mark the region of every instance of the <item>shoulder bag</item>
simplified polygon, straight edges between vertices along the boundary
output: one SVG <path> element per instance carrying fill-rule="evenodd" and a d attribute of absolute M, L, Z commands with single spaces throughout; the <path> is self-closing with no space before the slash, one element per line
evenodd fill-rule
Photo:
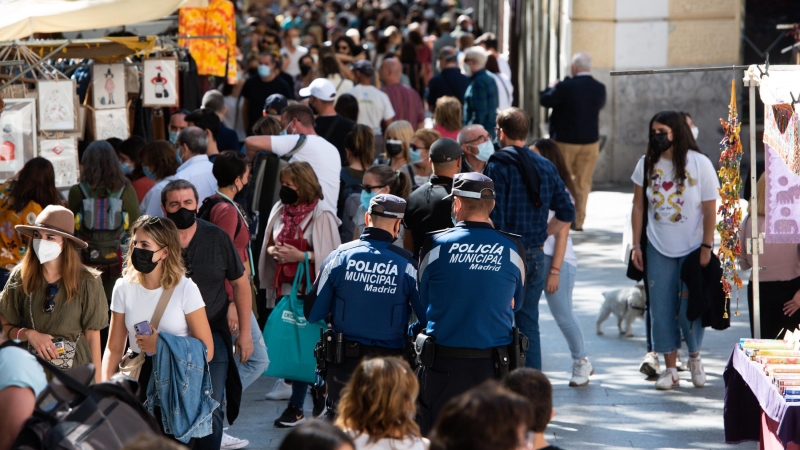
<path fill-rule="evenodd" d="M 77 345 L 81 335 L 80 333 L 74 342 L 64 339 L 63 342 L 64 348 L 63 346 L 64 353 L 57 358 L 54 358 L 49 361 L 52 365 L 63 371 L 68 371 L 73 368 Z M 29 311 L 32 329 L 36 331 L 32 310 L 32 295 L 29 293 Z M 29 350 L 32 354 L 37 355 L 36 350 L 30 346 L 30 343 L 28 343 Z"/>
<path fill-rule="evenodd" d="M 119 372 L 132 378 L 138 380 L 145 357 L 145 352 L 141 351 L 137 354 L 129 347 L 119 364 Z M 175 289 L 176 288 L 164 289 L 151 319 L 150 325 L 153 330 L 157 328 Z"/>
<path fill-rule="evenodd" d="M 640 247 L 642 255 L 642 263 L 645 264 L 645 253 L 647 245 L 647 235 L 648 213 L 649 203 L 647 199 L 646 191 L 649 183 L 647 170 L 644 170 L 642 200 L 643 204 L 642 223 L 640 241 Z M 633 248 L 629 252 L 628 265 L 626 275 L 626 277 L 637 282 L 642 281 L 645 277 L 645 272 L 636 268 L 633 262 L 632 256 Z"/>

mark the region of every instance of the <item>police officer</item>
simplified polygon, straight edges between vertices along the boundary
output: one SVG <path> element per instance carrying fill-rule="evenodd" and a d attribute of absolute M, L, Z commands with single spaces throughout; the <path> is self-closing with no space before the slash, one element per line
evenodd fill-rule
<path fill-rule="evenodd" d="M 328 352 L 328 370 L 326 378 L 329 408 L 334 411 L 341 391 L 362 358 L 370 356 L 403 355 L 406 345 L 406 338 L 411 306 L 422 321 L 425 316 L 416 285 L 417 268 L 411 253 L 392 244 L 399 232 L 407 204 L 401 197 L 380 193 L 371 200 L 365 216 L 366 227 L 358 240 L 342 245 L 328 256 L 323 263 L 316 285 L 316 299 L 306 299 L 304 308 L 307 319 L 311 323 L 324 319 L 330 314 L 332 326 L 337 341 L 342 334 L 342 362 L 329 362 L 335 358 Z"/>
<path fill-rule="evenodd" d="M 451 214 L 455 227 L 431 234 L 420 251 L 419 287 L 421 300 L 426 307 L 427 327 L 414 343 L 423 367 L 418 372 L 420 387 L 418 422 L 424 435 L 430 431 L 443 405 L 450 399 L 488 379 L 500 377 L 509 370 L 509 346 L 513 340 L 514 311 L 523 306 L 525 267 L 525 248 L 517 236 L 493 229 L 489 216 L 495 204 L 494 182 L 484 175 L 472 172 L 455 175 L 451 195 L 453 202 Z"/>

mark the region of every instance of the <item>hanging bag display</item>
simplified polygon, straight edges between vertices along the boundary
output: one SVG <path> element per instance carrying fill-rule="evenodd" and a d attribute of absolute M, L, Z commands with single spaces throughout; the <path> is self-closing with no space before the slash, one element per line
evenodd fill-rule
<path fill-rule="evenodd" d="M 316 361 L 314 355 L 314 349 L 321 332 L 326 326 L 324 321 L 309 323 L 305 318 L 303 312 L 303 301 L 298 298 L 298 290 L 305 275 L 306 291 L 311 290 L 311 281 L 307 256 L 305 261 L 298 265 L 297 271 L 293 281 L 291 293 L 280 300 L 269 317 L 263 335 L 268 352 L 269 365 L 265 374 L 268 376 L 311 383 L 315 381 Z"/>
<path fill-rule="evenodd" d="M 119 372 L 137 380 L 138 381 L 142 366 L 145 360 L 145 352 L 141 351 L 136 355 L 130 347 L 119 363 Z M 151 319 L 150 323 L 151 329 L 157 329 L 164 312 L 175 289 L 174 287 L 170 289 L 164 289 Z"/>

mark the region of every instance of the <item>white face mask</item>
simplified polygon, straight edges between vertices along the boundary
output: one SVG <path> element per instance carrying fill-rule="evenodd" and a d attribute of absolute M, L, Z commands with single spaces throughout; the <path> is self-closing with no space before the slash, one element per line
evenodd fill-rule
<path fill-rule="evenodd" d="M 466 76 L 471 76 L 472 74 L 472 69 L 468 64 L 464 63 L 463 66 L 463 71 Z"/>
<path fill-rule="evenodd" d="M 291 41 L 293 47 L 300 47 L 301 45 L 301 38 L 299 37 L 294 37 L 296 38 L 292 38 Z"/>
<path fill-rule="evenodd" d="M 697 139 L 699 134 L 699 130 L 698 128 L 693 126 L 692 128 L 691 126 L 691 131 L 693 136 L 695 140 Z"/>
<path fill-rule="evenodd" d="M 55 242 L 41 239 L 33 239 L 33 248 L 41 264 L 43 264 L 55 260 L 61 254 L 62 250 L 61 245 Z"/>

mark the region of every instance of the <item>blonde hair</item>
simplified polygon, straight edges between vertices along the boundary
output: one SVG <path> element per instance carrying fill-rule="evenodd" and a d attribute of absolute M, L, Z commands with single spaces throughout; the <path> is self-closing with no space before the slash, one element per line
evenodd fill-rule
<path fill-rule="evenodd" d="M 167 256 L 163 261 L 163 272 L 161 276 L 160 285 L 166 290 L 177 286 L 185 274 L 185 270 L 181 256 L 181 246 L 177 228 L 173 222 L 169 219 L 143 215 L 135 221 L 131 229 L 131 237 L 135 236 L 136 232 L 140 230 L 147 234 L 161 248 L 168 247 Z M 145 275 L 135 269 L 131 261 L 135 242 L 131 238 L 122 274 L 123 279 L 131 283 L 142 284 Z"/>
<path fill-rule="evenodd" d="M 409 150 L 411 141 L 414 136 L 414 130 L 412 126 L 408 121 L 401 120 L 390 123 L 386 130 L 386 140 L 394 139 L 402 141 L 403 157 L 407 160 L 409 160 Z M 385 151 L 384 158 L 389 159 L 389 155 Z"/>
<path fill-rule="evenodd" d="M 762 174 L 759 178 L 757 182 L 756 195 L 757 193 L 757 216 L 766 216 L 766 183 L 765 174 Z M 745 199 L 749 201 L 751 199 Z"/>
<path fill-rule="evenodd" d="M 338 417 L 335 423 L 340 428 L 352 430 L 359 435 L 366 432 L 369 436 L 369 442 L 374 442 L 386 438 L 396 438 L 399 433 L 404 437 L 412 436 L 421 437 L 420 430 L 414 419 L 416 412 L 416 399 L 419 392 L 419 384 L 409 365 L 398 357 L 380 357 L 362 361 L 355 370 L 349 382 L 342 391 L 342 396 L 338 406 Z"/>
<path fill-rule="evenodd" d="M 79 297 L 82 274 L 85 271 L 95 277 L 99 276 L 101 272 L 83 265 L 80 258 L 77 247 L 71 239 L 63 237 L 63 245 L 61 255 L 61 281 L 65 289 L 67 302 Z M 26 295 L 30 295 L 45 283 L 43 272 L 43 266 L 39 261 L 32 247 L 32 238 L 31 238 L 26 252 L 19 266 L 20 275 L 23 291 Z M 44 228 L 42 232 L 48 232 Z"/>
<path fill-rule="evenodd" d="M 306 162 L 291 162 L 282 168 L 279 175 L 282 182 L 285 177 L 289 177 L 297 187 L 298 201 L 300 203 L 310 204 L 316 200 L 322 200 L 324 197 L 317 177 L 312 167 Z"/>
<path fill-rule="evenodd" d="M 425 146 L 429 149 L 434 142 L 442 137 L 440 132 L 430 129 L 418 129 L 414 135 L 414 139 L 424 142 Z"/>
<path fill-rule="evenodd" d="M 457 98 L 450 96 L 443 96 L 436 100 L 434 115 L 434 122 L 451 132 L 458 131 L 462 128 L 462 104 Z"/>

